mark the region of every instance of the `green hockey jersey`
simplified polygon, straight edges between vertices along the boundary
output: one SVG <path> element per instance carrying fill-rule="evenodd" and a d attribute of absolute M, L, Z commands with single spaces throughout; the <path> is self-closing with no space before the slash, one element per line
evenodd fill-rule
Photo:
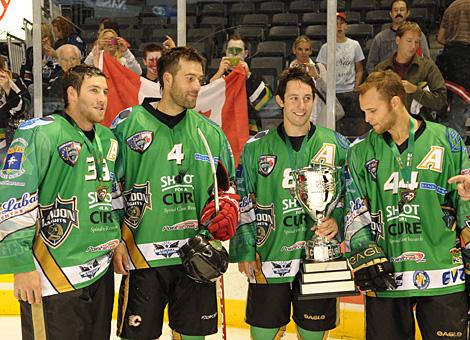
<path fill-rule="evenodd" d="M 94 142 L 85 141 L 85 135 L 64 114 L 26 121 L 19 128 L 7 153 L 4 165 L 0 172 L 0 273 L 15 273 L 31 271 L 37 269 L 41 278 L 43 297 L 86 287 L 101 277 L 106 271 L 111 261 L 113 249 L 119 244 L 120 237 L 119 222 L 112 214 L 112 181 L 118 150 L 117 140 L 108 128 L 96 124 Z M 102 158 L 94 157 L 92 149 L 99 150 L 97 139 L 101 142 Z M 103 160 L 102 167 L 96 166 L 94 158 Z M 97 179 L 101 167 L 103 175 L 101 182 Z"/>
<path fill-rule="evenodd" d="M 237 174 L 237 189 L 241 199 L 240 209 L 241 213 L 241 222 L 234 237 L 230 242 L 230 258 L 232 262 L 253 261 L 261 261 L 262 270 L 252 283 L 277 283 L 292 282 L 299 269 L 302 258 L 305 258 L 304 244 L 314 235 L 310 229 L 315 223 L 290 193 L 293 183 L 291 169 L 305 167 L 312 163 L 334 166 L 344 166 L 349 141 L 341 135 L 329 129 L 312 125 L 308 135 L 298 152 L 294 151 L 281 124 L 278 128 L 261 132 L 248 141 L 244 148 Z M 337 221 L 341 230 L 343 217 L 343 206 L 339 204 L 332 215 Z"/>
<path fill-rule="evenodd" d="M 154 115 L 155 109 L 145 100 L 142 106 L 135 106 L 121 112 L 114 120 L 112 128 L 120 144 L 120 154 L 118 158 L 118 177 L 122 186 L 122 198 L 124 210 L 122 229 L 122 237 L 128 251 L 131 262 L 131 269 L 138 269 L 181 264 L 177 251 L 190 238 L 196 235 L 202 210 L 210 197 L 214 180 L 207 152 L 197 129 L 201 130 L 207 141 L 217 166 L 218 160 L 224 164 L 233 184 L 235 177 L 235 173 L 232 153 L 226 137 L 220 128 L 197 112 L 189 109 L 181 115 L 185 115 L 172 129 Z"/>
<path fill-rule="evenodd" d="M 414 151 L 411 166 L 411 182 L 406 186 L 400 173 L 398 163 L 392 151 L 393 138 L 387 133 L 380 135 L 371 130 L 365 138 L 353 143 L 348 154 L 348 162 L 350 178 L 347 182 L 347 212 L 345 224 L 345 248 L 354 250 L 360 248 L 368 239 L 374 241 L 382 248 L 394 267 L 397 289 L 392 291 L 377 292 L 377 296 L 387 297 L 429 296 L 447 294 L 465 290 L 465 276 L 458 236 L 459 232 L 470 226 L 470 203 L 461 201 L 456 191 L 455 184 L 448 184 L 447 179 L 457 174 L 470 172 L 470 164 L 465 145 L 461 138 L 454 130 L 435 123 L 424 121 L 414 115 L 422 124 L 416 132 Z"/>

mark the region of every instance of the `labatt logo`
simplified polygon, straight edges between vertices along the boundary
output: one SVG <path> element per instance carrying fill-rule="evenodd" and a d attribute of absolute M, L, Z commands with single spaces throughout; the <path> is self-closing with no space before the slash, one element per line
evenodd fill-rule
<path fill-rule="evenodd" d="M 21 215 L 37 207 L 38 203 L 38 197 L 37 192 L 30 194 L 28 193 L 24 193 L 21 198 L 17 199 L 15 198 L 11 198 L 7 201 L 2 203 L 0 209 L 0 223 L 6 220 L 16 216 Z"/>

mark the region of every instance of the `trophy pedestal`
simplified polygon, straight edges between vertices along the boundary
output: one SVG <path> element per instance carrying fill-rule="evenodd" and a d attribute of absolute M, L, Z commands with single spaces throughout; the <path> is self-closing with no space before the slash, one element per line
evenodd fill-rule
<path fill-rule="evenodd" d="M 333 261 L 323 262 L 305 261 L 301 267 L 300 293 L 299 300 L 316 299 L 331 298 L 343 296 L 350 296 L 360 294 L 355 285 L 351 269 L 349 267 L 346 259 L 342 258 Z"/>

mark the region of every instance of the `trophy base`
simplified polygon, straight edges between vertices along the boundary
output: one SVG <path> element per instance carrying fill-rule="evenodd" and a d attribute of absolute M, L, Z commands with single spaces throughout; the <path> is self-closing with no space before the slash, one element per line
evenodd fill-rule
<path fill-rule="evenodd" d="M 300 284 L 300 291 L 299 300 L 333 298 L 343 296 L 348 296 L 361 294 L 356 287 L 351 270 L 346 259 L 341 258 L 336 260 L 327 262 L 305 261 L 304 262 L 301 269 Z"/>

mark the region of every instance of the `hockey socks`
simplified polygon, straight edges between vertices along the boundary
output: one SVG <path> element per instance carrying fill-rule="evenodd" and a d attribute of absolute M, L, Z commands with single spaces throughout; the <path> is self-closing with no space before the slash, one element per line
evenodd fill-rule
<path fill-rule="evenodd" d="M 193 336 L 185 335 L 181 334 L 174 330 L 172 330 L 172 339 L 175 340 L 204 340 L 205 338 L 205 336 Z"/>
<path fill-rule="evenodd" d="M 251 339 L 254 340 L 277 340 L 281 339 L 284 334 L 286 330 L 286 326 L 285 326 L 278 328 L 262 328 L 258 327 L 250 326 Z"/>
<path fill-rule="evenodd" d="M 297 335 L 299 340 L 318 340 L 327 339 L 328 332 L 322 331 L 310 331 L 302 328 L 297 325 L 296 324 L 297 330 Z"/>

